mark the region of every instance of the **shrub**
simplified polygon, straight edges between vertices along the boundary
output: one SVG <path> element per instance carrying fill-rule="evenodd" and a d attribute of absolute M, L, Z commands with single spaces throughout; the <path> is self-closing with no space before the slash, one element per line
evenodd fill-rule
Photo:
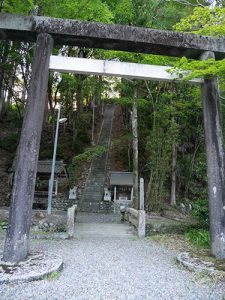
<path fill-rule="evenodd" d="M 208 200 L 206 199 L 200 199 L 194 202 L 193 201 L 192 208 L 193 206 L 192 212 L 193 216 L 197 217 L 199 221 L 199 225 L 204 228 L 207 229 L 209 228 L 209 217 Z"/>
<path fill-rule="evenodd" d="M 70 183 L 72 187 L 77 181 L 80 175 L 81 167 L 82 163 L 86 162 L 90 162 L 94 159 L 98 157 L 101 157 L 107 150 L 108 149 L 104 146 L 97 146 L 95 147 L 89 148 L 87 149 L 82 153 L 74 157 L 68 169 L 70 176 Z"/>
<path fill-rule="evenodd" d="M 209 248 L 210 246 L 210 236 L 209 231 L 202 229 L 193 229 L 185 233 L 185 238 L 189 241 L 194 245 L 198 247 Z"/>

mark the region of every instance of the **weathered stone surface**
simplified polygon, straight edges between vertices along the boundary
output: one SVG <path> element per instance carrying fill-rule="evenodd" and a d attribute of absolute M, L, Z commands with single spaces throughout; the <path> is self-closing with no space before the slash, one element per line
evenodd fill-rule
<path fill-rule="evenodd" d="M 148 236 L 156 234 L 175 233 L 183 233 L 192 227 L 193 225 L 194 224 L 182 222 L 173 220 L 166 218 L 158 216 L 152 216 L 146 220 L 146 236 Z"/>
<path fill-rule="evenodd" d="M 177 257 L 178 262 L 179 262 L 190 271 L 199 272 L 209 272 L 215 274 L 222 275 L 222 273 L 225 274 L 224 271 L 218 270 L 215 263 L 208 261 L 206 261 L 197 257 L 193 257 L 189 252 L 181 252 Z"/>
<path fill-rule="evenodd" d="M 52 208 L 56 210 L 66 210 L 73 205 L 76 204 L 77 200 L 70 199 L 65 195 L 58 195 L 58 197 L 53 197 L 52 200 Z"/>
<path fill-rule="evenodd" d="M 47 276 L 49 276 L 54 272 L 62 270 L 63 266 L 63 262 L 61 257 L 57 255 L 48 253 L 40 252 L 31 252 L 26 260 L 24 260 L 15 265 L 11 265 L 0 261 L 0 284 L 6 283 L 19 282 L 26 282 L 30 281 L 43 279 Z"/>
<path fill-rule="evenodd" d="M 109 104 L 105 106 L 104 117 L 102 124 L 98 141 L 98 145 L 105 147 L 106 151 L 97 157 L 93 159 L 89 170 L 89 174 L 85 184 L 81 201 L 78 207 L 80 211 L 87 212 L 101 212 L 105 207 L 106 211 L 111 211 L 111 202 L 107 206 L 102 203 L 104 193 L 105 175 L 105 171 L 107 162 L 108 154 L 108 150 L 110 142 L 111 131 L 114 112 L 114 105 Z"/>
<path fill-rule="evenodd" d="M 127 219 L 129 223 L 130 223 L 136 228 L 138 237 L 143 238 L 141 237 L 145 237 L 146 227 L 145 215 L 145 211 L 143 210 L 138 210 L 131 208 L 127 208 L 126 211 Z"/>
<path fill-rule="evenodd" d="M 209 205 L 210 224 L 211 244 L 212 254 L 221 259 L 225 259 L 225 209 L 224 211 L 225 203 L 225 163 L 224 146 L 220 108 L 220 104 L 219 89 L 217 79 L 214 77 L 209 79 L 205 79 L 204 83 L 202 86 L 202 95 L 205 137 L 206 147 L 207 167 L 208 183 Z M 205 59 L 214 57 L 213 52 L 207 52 L 200 58 Z"/>
<path fill-rule="evenodd" d="M 31 221 L 32 210 L 32 206 L 34 195 L 37 166 L 40 142 L 45 106 L 48 78 L 48 68 L 50 56 L 53 45 L 53 40 L 51 36 L 47 34 L 39 34 L 37 39 L 35 55 L 32 67 L 32 74 L 28 94 L 28 102 L 27 111 L 23 123 L 15 172 L 12 192 L 12 196 L 9 217 L 9 225 L 7 231 L 3 255 L 3 261 L 10 262 L 18 262 L 26 257 L 29 249 L 29 233 Z"/>
<path fill-rule="evenodd" d="M 67 229 L 68 237 L 71 238 L 74 236 L 75 222 L 75 211 L 77 208 L 77 206 L 75 205 L 71 206 L 73 207 L 68 208 L 67 213 Z"/>
<path fill-rule="evenodd" d="M 162 30 L 155 30 L 148 28 L 142 28 L 130 26 L 105 24 L 103 23 L 87 22 L 75 20 L 71 20 L 59 19 L 35 16 L 22 16 L 6 14 L 0 14 L 0 39 L 7 39 L 29 41 L 35 41 L 38 33 L 45 32 L 52 35 L 56 44 L 64 44 L 94 48 L 100 48 L 125 51 L 147 53 L 180 57 L 181 56 L 198 59 L 201 53 L 205 51 L 211 51 L 215 52 L 216 58 L 220 59 L 225 57 L 225 39 L 217 39 L 213 38 Z"/>
<path fill-rule="evenodd" d="M 138 213 L 138 229 L 137 227 L 138 233 L 138 237 L 143 238 L 141 237 L 145 237 L 146 222 L 145 221 L 145 211 L 143 210 L 139 210 Z"/>

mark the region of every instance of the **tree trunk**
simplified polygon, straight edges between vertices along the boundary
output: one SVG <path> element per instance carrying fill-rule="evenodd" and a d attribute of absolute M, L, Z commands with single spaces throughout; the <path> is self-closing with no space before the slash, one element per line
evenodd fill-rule
<path fill-rule="evenodd" d="M 4 114 L 5 98 L 4 82 L 3 80 L 2 84 L 2 88 L 0 90 L 0 118 L 2 118 Z"/>
<path fill-rule="evenodd" d="M 24 80 L 24 82 L 21 95 L 21 101 L 24 105 L 24 107 L 26 106 L 27 94 L 27 86 L 26 82 L 28 81 L 29 73 L 29 65 L 27 62 L 26 65 L 23 78 Z"/>
<path fill-rule="evenodd" d="M 95 134 L 95 97 L 93 97 L 92 104 L 92 130 L 91 139 L 91 143 L 94 147 L 95 143 L 95 139 L 94 136 L 95 138 L 94 132 Z"/>
<path fill-rule="evenodd" d="M 173 206 L 177 205 L 176 204 L 176 171 L 177 155 L 177 149 L 175 143 L 173 144 L 172 157 L 172 168 L 171 185 L 171 197 L 170 204 Z"/>
<path fill-rule="evenodd" d="M 217 259 L 225 259 L 225 171 L 225 161 L 223 143 L 223 139 L 221 123 L 219 91 L 216 77 L 205 80 L 202 86 L 202 95 L 204 119 L 205 136 L 207 160 L 208 189 L 209 197 L 210 230 L 211 238 L 211 246 L 212 254 L 216 256 Z M 203 61 L 205 59 L 214 57 L 214 53 L 210 52 L 205 52 L 202 56 Z"/>
<path fill-rule="evenodd" d="M 150 211 L 151 195 L 152 183 L 153 175 L 152 177 L 152 173 L 151 171 L 150 176 L 147 187 L 146 194 L 146 203 L 147 203 L 146 207 L 148 211 Z"/>
<path fill-rule="evenodd" d="M 31 224 L 32 205 L 34 195 L 36 175 L 39 150 L 42 127 L 45 107 L 46 95 L 48 79 L 48 69 L 50 56 L 53 45 L 53 39 L 48 33 L 42 33 L 38 35 L 35 55 L 33 64 L 31 80 L 28 95 L 28 105 L 26 114 L 24 120 L 19 147 L 19 150 L 14 179 L 9 219 L 9 224 L 6 236 L 3 257 L 3 261 L 16 263 L 27 257 L 28 252 L 30 224 Z"/>
<path fill-rule="evenodd" d="M 0 59 L 0 118 L 2 117 L 4 106 L 5 99 L 4 98 L 4 65 L 6 62 L 6 60 L 7 56 L 5 52 L 6 52 L 7 44 L 9 42 L 1 42 Z"/>
<path fill-rule="evenodd" d="M 132 124 L 133 144 L 133 179 L 134 177 L 133 184 L 133 195 L 134 207 L 137 209 L 139 209 L 138 192 L 138 134 L 137 125 L 138 127 L 137 121 L 138 123 L 137 116 L 137 87 L 134 87 L 134 92 L 132 104 Z"/>
<path fill-rule="evenodd" d="M 9 78 L 8 81 L 8 93 L 7 98 L 5 104 L 4 115 L 7 115 L 11 104 L 12 102 L 13 93 L 14 89 L 15 73 L 15 67 L 12 73 L 11 73 Z"/>

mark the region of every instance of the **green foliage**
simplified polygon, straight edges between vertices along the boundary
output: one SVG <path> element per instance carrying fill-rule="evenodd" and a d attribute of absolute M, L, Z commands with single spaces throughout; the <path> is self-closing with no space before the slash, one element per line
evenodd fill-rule
<path fill-rule="evenodd" d="M 106 1 L 110 9 L 114 16 L 114 22 L 120 24 L 131 24 L 133 19 L 134 19 L 134 9 L 133 5 L 132 0 L 116 0 L 112 1 Z"/>
<path fill-rule="evenodd" d="M 197 217 L 199 221 L 199 225 L 204 228 L 208 228 L 209 226 L 209 217 L 208 202 L 207 198 L 203 199 L 200 199 L 194 202 L 193 201 L 192 208 L 193 206 L 192 212 L 193 216 Z"/>
<path fill-rule="evenodd" d="M 59 278 L 60 274 L 60 272 L 59 271 L 56 271 L 52 272 L 49 276 L 48 274 L 45 278 L 51 281 L 51 280 L 55 280 Z"/>
<path fill-rule="evenodd" d="M 106 148 L 103 146 L 95 146 L 97 147 L 89 148 L 83 153 L 78 155 L 73 158 L 72 163 L 74 165 L 78 164 L 84 161 L 86 162 L 90 162 L 93 159 L 100 156 L 106 152 Z"/>
<path fill-rule="evenodd" d="M 162 84 L 157 86 L 154 84 L 148 85 L 152 93 L 149 111 L 152 110 L 150 124 L 152 123 L 152 128 L 147 132 L 145 128 L 145 136 L 147 133 L 147 138 L 143 139 L 147 145 L 146 149 L 147 151 L 148 162 L 147 167 L 150 173 L 150 178 L 147 195 L 148 206 L 150 210 L 161 210 L 165 201 L 169 198 L 168 183 L 170 181 L 172 154 L 172 150 L 174 146 L 184 154 L 181 157 L 185 157 L 188 148 L 193 149 L 193 143 L 197 143 L 202 133 L 195 129 L 199 127 L 199 120 L 201 120 L 202 110 L 199 94 L 199 89 L 186 85 L 174 84 Z M 192 171 L 190 168 L 190 160 L 184 164 L 183 161 L 177 163 L 177 172 L 179 172 L 178 180 L 181 187 L 185 189 L 185 185 L 189 178 Z M 178 157 L 179 162 L 180 157 Z"/>
<path fill-rule="evenodd" d="M 135 26 L 145 27 L 149 27 L 157 29 L 164 29 L 171 30 L 173 25 L 177 23 L 180 19 L 185 17 L 193 11 L 193 6 L 184 5 L 174 1 L 148 0 L 105 0 L 112 13 L 114 14 L 114 23 L 121 24 L 127 24 Z M 118 59 L 121 61 L 143 63 L 149 64 L 164 65 L 170 65 L 170 62 L 176 60 L 176 58 L 166 57 L 167 56 L 147 55 L 127 52 L 121 51 L 112 51 L 98 50 L 97 53 L 98 58 L 105 59 Z"/>
<path fill-rule="evenodd" d="M 209 7 L 198 7 L 194 10 L 193 14 L 181 20 L 181 22 L 177 23 L 174 27 L 175 30 L 197 34 L 206 35 L 217 37 L 225 37 L 225 8 L 221 7 L 216 7 L 213 9 Z M 213 59 L 209 59 L 205 61 L 196 61 L 183 58 L 174 64 L 174 68 L 170 72 L 176 73 L 179 77 L 183 77 L 185 81 L 194 78 L 202 77 L 207 79 L 213 76 L 218 76 L 224 79 L 225 63 L 225 59 L 217 61 Z M 185 70 L 189 70 L 188 74 L 181 73 Z"/>
<path fill-rule="evenodd" d="M 69 0 L 62 1 L 60 0 L 40 0 L 36 2 L 42 6 L 42 11 L 43 15 L 48 16 L 60 18 L 78 19 L 80 20 L 95 21 L 108 23 L 112 23 L 113 15 L 109 9 L 107 5 L 100 0 L 90 0 L 92 1 L 84 0 L 77 1 Z"/>
<path fill-rule="evenodd" d="M 192 205 L 192 215 L 198 219 L 198 224 L 203 228 L 208 228 L 209 226 L 208 196 L 207 183 L 207 176 L 206 159 L 204 151 L 200 149 L 197 156 L 193 156 L 193 153 L 188 153 L 182 157 L 179 161 L 179 181 L 180 189 L 184 191 L 183 193 L 183 197 L 182 201 L 186 200 L 186 201 Z"/>
<path fill-rule="evenodd" d="M 210 235 L 208 231 L 206 230 L 200 229 L 196 230 L 198 229 L 193 230 L 195 229 L 191 230 L 186 233 L 185 234 L 185 238 L 194 245 L 198 247 L 205 248 L 209 248 L 210 246 Z"/>
<path fill-rule="evenodd" d="M 1 11 L 8 13 L 26 14 L 30 14 L 31 11 L 34 7 L 34 1 L 32 0 L 25 0 L 21 1 L 15 0 L 6 0 L 4 1 L 3 10 Z"/>
<path fill-rule="evenodd" d="M 200 149 L 197 156 L 192 153 L 188 153 L 182 156 L 179 160 L 179 182 L 180 186 L 184 191 L 184 199 L 191 199 L 188 201 L 194 202 L 200 199 L 208 199 L 207 192 L 207 181 L 206 160 L 205 153 Z M 200 137 L 199 143 L 201 143 L 202 138 Z M 196 151 L 196 147 L 195 149 L 194 151 Z"/>
<path fill-rule="evenodd" d="M 174 1 L 170 1 L 152 0 L 153 1 L 145 0 L 133 0 L 134 14 L 132 25 L 136 25 L 144 27 L 148 27 L 162 29 L 172 29 L 172 26 L 176 23 L 182 18 L 192 11 L 192 7 L 183 5 Z"/>
<path fill-rule="evenodd" d="M 219 37 L 223 37 L 225 34 L 225 8 L 220 7 L 216 7 L 213 9 L 209 7 L 197 7 L 196 9 L 195 7 L 193 14 L 183 19 L 177 24 L 173 27 L 175 30 L 204 35 L 214 36 Z"/>
<path fill-rule="evenodd" d="M 115 138 L 111 141 L 111 153 L 115 154 L 114 155 L 114 157 L 118 157 L 118 161 L 117 162 L 122 168 L 122 170 L 126 170 L 131 171 L 131 162 L 129 161 L 130 157 L 128 157 L 128 151 L 130 154 L 132 146 L 132 135 L 130 131 L 129 132 L 125 132 L 125 133 L 120 135 L 119 137 Z"/>
<path fill-rule="evenodd" d="M 164 66 L 170 65 L 175 61 L 177 61 L 177 58 L 168 56 L 154 55 L 151 54 L 141 55 L 141 59 L 140 63 L 147 64 L 159 65 Z"/>
<path fill-rule="evenodd" d="M 102 146 L 98 146 L 90 148 L 87 149 L 82 153 L 76 156 L 72 159 L 72 163 L 70 165 L 68 169 L 70 176 L 70 182 L 72 186 L 77 182 L 79 176 L 81 171 L 81 167 L 82 163 L 85 163 L 90 162 L 95 158 L 102 156 L 107 150 L 106 147 Z"/>
<path fill-rule="evenodd" d="M 170 172 L 172 147 L 177 137 L 178 129 L 177 125 L 172 119 L 169 123 L 169 120 L 165 120 L 166 122 L 165 126 L 162 124 L 157 124 L 153 129 L 150 134 L 148 138 L 147 148 L 149 153 L 149 157 L 150 157 L 148 165 L 150 170 L 151 183 L 150 192 L 148 196 L 148 209 L 155 211 L 160 211 L 163 207 L 165 200 L 167 196 L 167 190 L 165 184 Z M 160 123 L 163 120 L 159 120 Z"/>
<path fill-rule="evenodd" d="M 8 223 L 5 219 L 1 219 L 0 217 L 0 230 L 2 230 L 2 229 L 7 227 Z"/>
<path fill-rule="evenodd" d="M 174 62 L 174 66 L 170 71 L 171 73 L 176 74 L 177 74 L 177 78 L 183 78 L 184 80 L 188 80 L 201 77 L 207 79 L 211 78 L 214 76 L 220 76 L 220 78 L 224 78 L 225 64 L 225 59 L 221 60 L 215 61 L 215 59 L 208 59 L 204 61 L 196 61 L 188 59 L 184 57 L 178 61 Z M 185 71 L 190 71 L 188 72 L 183 72 Z"/>
<path fill-rule="evenodd" d="M 56 232 L 67 232 L 67 226 L 64 224 L 58 224 L 57 226 L 53 228 L 53 231 Z"/>
<path fill-rule="evenodd" d="M 132 106 L 132 98 L 130 97 L 120 97 L 118 98 L 111 98 L 110 101 L 118 105 L 123 105 L 127 107 L 127 108 L 131 108 Z M 137 107 L 140 109 L 145 109 L 148 105 L 148 100 L 142 98 L 138 98 L 137 101 Z"/>

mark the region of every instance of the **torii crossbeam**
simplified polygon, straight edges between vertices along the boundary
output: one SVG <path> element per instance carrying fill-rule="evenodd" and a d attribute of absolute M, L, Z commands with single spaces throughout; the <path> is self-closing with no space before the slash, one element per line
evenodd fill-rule
<path fill-rule="evenodd" d="M 128 78 L 141 80 L 164 81 L 180 81 L 183 80 L 176 75 L 178 74 L 172 74 L 168 71 L 173 67 L 167 66 L 150 65 L 144 64 L 132 63 L 116 61 L 103 60 L 80 58 L 69 57 L 61 56 L 56 56 L 52 55 L 50 58 L 50 62 L 49 69 L 53 71 L 60 72 L 66 72 L 80 74 L 93 75 L 110 76 Z M 200 84 L 205 81 L 201 78 L 196 78 L 186 82 L 193 84 Z M 188 75 L 187 73 L 183 72 L 184 77 Z"/>

